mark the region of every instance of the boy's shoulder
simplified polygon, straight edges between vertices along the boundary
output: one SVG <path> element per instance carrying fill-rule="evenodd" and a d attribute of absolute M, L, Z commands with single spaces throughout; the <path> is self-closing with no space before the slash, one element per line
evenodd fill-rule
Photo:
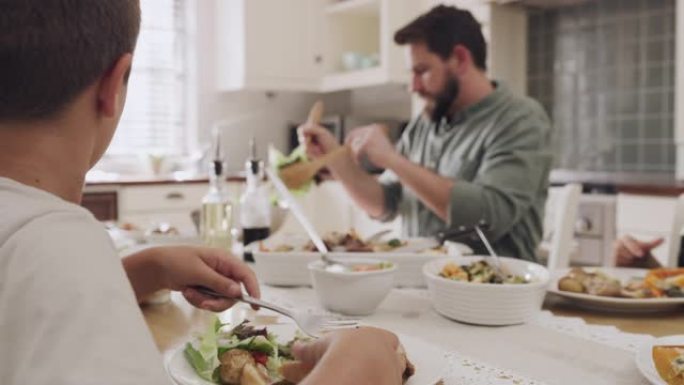
<path fill-rule="evenodd" d="M 106 237 L 106 233 L 100 223 L 85 209 L 75 204 L 63 200 L 47 192 L 27 186 L 5 178 L 0 178 L 0 211 L 2 219 L 0 223 L 0 249 L 11 243 L 15 244 L 19 242 L 35 248 L 47 242 L 56 243 L 62 243 L 72 241 L 82 241 L 86 243 L 95 236 L 100 240 L 102 235 Z"/>

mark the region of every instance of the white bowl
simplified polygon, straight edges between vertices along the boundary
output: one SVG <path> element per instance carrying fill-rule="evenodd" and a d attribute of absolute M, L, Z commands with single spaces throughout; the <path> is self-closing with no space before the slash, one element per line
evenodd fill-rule
<path fill-rule="evenodd" d="M 311 280 L 307 269 L 308 263 L 321 259 L 321 254 L 317 252 L 296 250 L 284 252 L 270 251 L 261 251 L 258 243 L 253 243 L 245 248 L 251 252 L 255 261 L 254 269 L 261 283 L 278 286 L 294 286 L 311 285 Z M 399 287 L 425 287 L 425 281 L 422 271 L 423 265 L 429 261 L 445 257 L 444 253 L 434 251 L 424 252 L 405 252 L 389 251 L 387 252 L 370 252 L 366 253 L 354 252 L 331 252 L 328 256 L 342 260 L 349 258 L 359 258 L 374 259 L 378 261 L 386 261 L 397 265 L 397 272 L 395 278 L 395 285 Z M 299 248 L 307 242 L 307 238 L 290 234 L 280 234 L 263 241 L 265 247 L 272 250 L 282 244 L 289 244 Z M 412 245 L 416 240 L 412 238 L 407 241 Z"/>
<path fill-rule="evenodd" d="M 311 274 L 314 289 L 322 306 L 329 310 L 344 314 L 358 316 L 368 315 L 374 312 L 390 291 L 394 285 L 394 276 L 397 269 L 395 263 L 390 267 L 375 271 L 355 272 L 343 272 L 326 270 L 324 262 L 319 260 L 309 263 L 308 268 Z M 365 264 L 378 263 L 376 259 L 356 258 L 346 258 L 345 262 L 355 264 Z"/>
<path fill-rule="evenodd" d="M 448 262 L 452 262 L 458 265 L 467 265 L 480 260 L 490 258 L 486 256 L 463 256 L 461 257 L 451 257 L 433 261 L 424 265 L 423 269 L 432 303 L 437 312 L 448 318 L 458 321 L 472 324 L 498 326 L 524 323 L 538 314 L 541 308 L 550 278 L 550 274 L 546 268 L 538 264 L 517 259 L 500 257 L 502 263 L 506 270 L 516 275 L 529 276 L 532 282 L 524 284 L 486 284 L 456 281 L 440 277 L 439 273 Z"/>

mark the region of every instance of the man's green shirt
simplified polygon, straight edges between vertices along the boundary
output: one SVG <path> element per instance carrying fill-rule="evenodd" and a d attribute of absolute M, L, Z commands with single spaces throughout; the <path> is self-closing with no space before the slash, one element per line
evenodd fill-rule
<path fill-rule="evenodd" d="M 552 162 L 550 146 L 551 132 L 550 120 L 539 103 L 529 98 L 514 95 L 501 83 L 496 84 L 496 90 L 484 99 L 438 124 L 421 115 L 410 123 L 397 145 L 400 152 L 413 162 L 455 181 L 449 204 L 447 222 L 443 221 L 418 199 L 410 189 L 402 186 L 394 173 L 388 170 L 380 178 L 384 191 L 385 211 L 382 219 L 389 220 L 398 215 L 402 216 L 404 236 L 428 236 L 445 229 L 471 226 L 483 222 L 490 227 L 486 233 L 498 254 L 535 261 L 535 252 L 542 235 L 543 215 L 548 187 L 548 176 Z M 487 253 L 483 245 L 475 239 L 465 241 L 478 253 Z"/>

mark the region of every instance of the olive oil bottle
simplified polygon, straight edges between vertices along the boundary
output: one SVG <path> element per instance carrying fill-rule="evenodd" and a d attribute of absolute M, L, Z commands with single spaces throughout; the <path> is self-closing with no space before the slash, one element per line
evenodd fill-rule
<path fill-rule="evenodd" d="M 222 156 L 220 134 L 217 130 L 214 134 L 215 157 L 209 164 L 209 190 L 202 200 L 202 206 L 200 224 L 200 233 L 203 243 L 208 246 L 222 249 L 230 252 L 232 247 L 232 241 L 233 207 L 230 197 L 225 186 L 225 163 Z"/>

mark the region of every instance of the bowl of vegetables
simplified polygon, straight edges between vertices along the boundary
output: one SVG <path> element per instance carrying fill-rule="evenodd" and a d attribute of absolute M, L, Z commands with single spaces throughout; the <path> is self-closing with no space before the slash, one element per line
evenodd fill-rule
<path fill-rule="evenodd" d="M 512 258 L 500 257 L 501 265 L 501 273 L 492 266 L 490 256 L 464 256 L 445 258 L 429 262 L 423 266 L 423 270 L 431 300 L 436 311 L 447 318 L 462 322 L 481 325 L 508 325 L 524 323 L 539 313 L 551 275 L 544 266 L 531 262 Z"/>

